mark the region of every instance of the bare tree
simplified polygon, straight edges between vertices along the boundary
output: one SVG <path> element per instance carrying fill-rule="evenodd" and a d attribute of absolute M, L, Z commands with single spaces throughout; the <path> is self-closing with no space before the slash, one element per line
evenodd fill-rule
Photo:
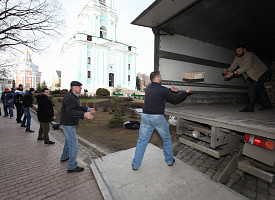
<path fill-rule="evenodd" d="M 16 51 L 22 51 L 23 47 L 31 49 L 34 52 L 40 52 L 44 50 L 47 46 L 47 40 L 51 37 L 55 36 L 60 33 L 63 25 L 63 21 L 60 16 L 61 4 L 56 0 L 0 0 L 0 54 L 10 54 L 7 52 Z M 0 72 L 5 67 L 12 65 L 11 59 L 9 58 L 4 59 L 1 56 L 0 61 Z"/>
<path fill-rule="evenodd" d="M 138 71 L 137 76 L 140 80 L 140 84 L 142 91 L 144 87 L 145 88 L 150 84 L 150 80 L 149 75 L 142 73 L 139 72 Z"/>

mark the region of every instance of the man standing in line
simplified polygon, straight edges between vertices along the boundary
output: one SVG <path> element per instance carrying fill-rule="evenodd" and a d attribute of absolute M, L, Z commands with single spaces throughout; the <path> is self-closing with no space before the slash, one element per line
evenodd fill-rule
<path fill-rule="evenodd" d="M 8 87 L 6 87 L 4 92 L 2 93 L 1 98 L 1 103 L 3 103 L 4 107 L 4 113 L 5 113 L 3 117 L 8 117 L 8 115 L 10 115 L 10 119 L 14 118 L 13 117 L 13 111 L 12 107 L 13 103 L 13 93 L 10 92 Z"/>
<path fill-rule="evenodd" d="M 29 88 L 31 89 L 27 92 L 26 93 L 23 97 L 23 102 L 22 104 L 24 112 L 24 116 L 23 120 L 21 124 L 21 127 L 26 127 L 26 132 L 34 132 L 34 131 L 30 129 L 31 123 L 31 115 L 29 109 L 30 108 L 36 109 L 36 106 L 33 105 L 33 96 L 32 96 L 34 92 L 34 88 Z M 27 126 L 26 123 L 26 119 L 27 121 Z"/>
<path fill-rule="evenodd" d="M 23 91 L 23 85 L 21 84 L 19 84 L 19 86 L 15 92 L 14 95 L 14 102 L 16 107 L 17 115 L 16 119 L 17 123 L 22 123 L 21 119 L 23 115 L 24 112 L 22 106 L 23 101 L 23 97 L 25 93 Z"/>
<path fill-rule="evenodd" d="M 14 104 L 14 99 L 15 89 L 13 88 L 11 88 L 11 92 L 13 96 L 13 98 L 12 109 L 15 109 Z"/>
<path fill-rule="evenodd" d="M 53 109 L 53 105 L 50 99 L 48 98 L 49 94 L 50 93 L 48 88 L 43 88 L 42 91 L 42 95 L 37 95 L 38 108 L 37 112 L 38 120 L 40 123 L 40 127 L 38 136 L 37 140 L 44 140 L 44 144 L 55 144 L 55 142 L 49 140 L 49 133 L 50 127 L 49 123 L 55 119 L 57 118 L 54 116 L 57 112 Z"/>
<path fill-rule="evenodd" d="M 145 98 L 144 102 L 143 111 L 137 144 L 133 161 L 132 162 L 132 166 L 133 170 L 137 170 L 141 165 L 146 148 L 155 128 L 163 140 L 163 151 L 166 162 L 168 166 L 172 166 L 174 164 L 175 160 L 173 156 L 172 143 L 168 125 L 164 116 L 164 112 L 165 106 L 166 101 L 173 104 L 177 104 L 183 101 L 188 95 L 191 91 L 191 88 L 187 89 L 186 92 L 178 92 L 180 91 L 172 86 L 171 90 L 161 85 L 161 75 L 159 71 L 155 71 L 150 74 L 150 79 L 152 83 L 146 88 L 145 93 Z"/>
<path fill-rule="evenodd" d="M 229 78 L 235 75 L 243 74 L 244 78 L 246 79 L 249 77 L 252 81 L 249 87 L 248 95 L 248 102 L 247 107 L 238 111 L 243 112 L 254 112 L 254 105 L 256 101 L 258 95 L 260 96 L 262 101 L 263 107 L 259 109 L 260 111 L 265 110 L 272 109 L 273 107 L 271 103 L 268 95 L 264 86 L 265 80 L 268 74 L 268 69 L 265 65 L 254 53 L 246 51 L 246 49 L 243 45 L 239 45 L 236 49 L 236 56 L 233 62 L 229 68 L 223 68 L 223 73 L 225 78 Z M 235 70 L 238 66 L 240 68 Z"/>
<path fill-rule="evenodd" d="M 85 118 L 89 119 L 93 119 L 93 115 L 90 113 L 95 113 L 95 109 L 80 106 L 80 102 L 78 98 L 81 92 L 82 88 L 82 84 L 77 81 L 72 81 L 70 85 L 72 89 L 67 93 L 63 99 L 62 104 L 60 116 L 60 123 L 63 130 L 66 138 L 62 155 L 61 156 L 61 162 L 68 160 L 68 166 L 67 173 L 76 172 L 80 172 L 84 170 L 84 168 L 77 165 L 76 159 L 78 148 L 78 143 L 75 126 L 79 124 L 79 118 L 83 119 Z"/>

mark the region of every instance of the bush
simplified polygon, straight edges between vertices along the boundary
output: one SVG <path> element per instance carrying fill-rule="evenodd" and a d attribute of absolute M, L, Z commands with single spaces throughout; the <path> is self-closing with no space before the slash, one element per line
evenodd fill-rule
<path fill-rule="evenodd" d="M 50 94 L 60 94 L 60 90 L 52 90 L 54 91 L 50 91 Z"/>
<path fill-rule="evenodd" d="M 110 96 L 110 94 L 109 90 L 108 90 L 104 88 L 98 88 L 96 91 L 96 95 L 99 96 Z"/>
<path fill-rule="evenodd" d="M 113 126 L 114 127 L 121 127 L 123 126 L 124 118 L 122 116 L 122 108 L 123 104 L 121 99 L 117 97 L 113 97 L 115 98 L 112 98 L 111 102 L 114 107 L 114 113 L 112 117 L 109 121 L 109 125 Z"/>
<path fill-rule="evenodd" d="M 66 89 L 62 89 L 61 91 L 60 89 L 60 94 L 65 94 L 69 91 Z"/>
<path fill-rule="evenodd" d="M 128 100 L 128 102 L 133 101 L 133 98 L 131 97 L 126 97 L 122 99 L 127 102 Z"/>

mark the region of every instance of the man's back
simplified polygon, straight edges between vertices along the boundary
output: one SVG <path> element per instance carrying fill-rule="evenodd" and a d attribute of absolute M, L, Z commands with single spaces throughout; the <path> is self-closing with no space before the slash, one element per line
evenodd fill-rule
<path fill-rule="evenodd" d="M 153 82 L 146 88 L 145 93 L 145 97 L 143 109 L 143 113 L 148 114 L 164 114 L 165 107 L 166 101 L 170 103 L 177 104 L 181 102 L 187 97 L 187 93 L 186 92 L 182 92 L 176 93 L 173 92 L 167 88 L 157 83 Z"/>

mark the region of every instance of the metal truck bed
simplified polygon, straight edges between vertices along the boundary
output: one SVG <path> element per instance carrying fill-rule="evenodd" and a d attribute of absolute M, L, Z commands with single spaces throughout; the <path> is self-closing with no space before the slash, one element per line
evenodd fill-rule
<path fill-rule="evenodd" d="M 275 139 L 275 109 L 271 110 L 263 111 L 259 111 L 258 108 L 255 108 L 255 112 L 251 113 L 247 113 L 239 112 L 239 109 L 243 109 L 243 106 L 237 105 L 209 105 L 205 106 L 169 107 L 165 109 L 165 114 L 192 121 L 214 126 L 251 134 L 269 138 L 271 139 Z"/>

